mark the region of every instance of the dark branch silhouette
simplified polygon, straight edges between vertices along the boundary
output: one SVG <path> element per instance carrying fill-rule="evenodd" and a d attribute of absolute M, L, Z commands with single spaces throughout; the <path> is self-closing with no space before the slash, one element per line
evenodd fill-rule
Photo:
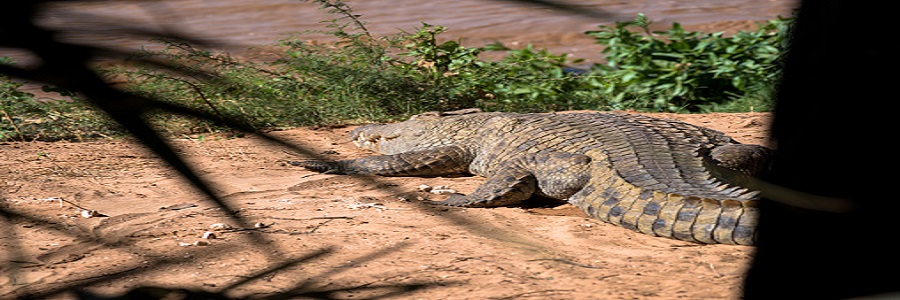
<path fill-rule="evenodd" d="M 507 2 L 517 4 L 523 4 L 549 8 L 561 12 L 571 13 L 579 16 L 601 20 L 613 19 L 616 15 L 612 12 L 596 9 L 591 9 L 571 3 L 567 1 L 537 0 L 491 0 L 494 1 Z"/>

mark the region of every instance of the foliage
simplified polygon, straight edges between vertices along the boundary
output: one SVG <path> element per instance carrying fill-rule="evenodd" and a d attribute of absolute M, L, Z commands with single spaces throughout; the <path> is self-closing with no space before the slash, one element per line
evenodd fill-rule
<path fill-rule="evenodd" d="M 648 19 L 640 13 L 635 20 L 586 32 L 605 46 L 606 64 L 575 71 L 567 66 L 581 61 L 528 46 L 514 50 L 499 43 L 467 48 L 458 41 L 440 39 L 447 28 L 424 23 L 415 31 L 379 37 L 373 36 L 351 8 L 342 1 L 314 1 L 340 18 L 330 20 L 324 32 L 336 38 L 333 42 L 304 41 L 305 31 L 277 43 L 285 50 L 282 58 L 269 62 L 240 61 L 226 53 L 216 53 L 176 40 L 161 40 L 165 48 L 155 51 L 146 50 L 138 55 L 160 64 L 102 68 L 110 78 L 124 79 L 129 92 L 184 105 L 224 119 L 235 119 L 259 129 L 392 121 L 425 111 L 479 107 L 489 111 L 541 112 L 578 109 L 692 112 L 723 111 L 763 111 L 771 109 L 771 91 L 780 74 L 780 44 L 790 20 L 781 18 L 764 24 L 755 32 L 741 32 L 727 38 L 721 33 L 687 32 L 677 22 L 667 31 L 650 32 Z M 36 101 L 7 78 L 0 78 L 1 140 L 70 139 L 119 135 L 122 131 L 71 94 L 67 101 Z M 203 134 L 228 130 L 215 122 L 159 113 L 147 116 L 153 125 L 172 135 Z M 488 52 L 506 53 L 501 59 L 485 60 L 480 56 Z"/>
<path fill-rule="evenodd" d="M 127 88 L 132 92 L 164 101 L 170 101 L 217 116 L 221 119 L 231 118 L 260 129 L 279 127 L 317 124 L 314 108 L 294 101 L 304 88 L 301 82 L 287 74 L 280 74 L 258 63 L 237 60 L 226 53 L 212 53 L 178 41 L 162 40 L 168 46 L 158 51 L 145 51 L 141 56 L 165 59 L 169 65 L 178 67 L 171 70 L 165 70 L 149 66 L 133 68 L 116 67 L 102 70 L 110 76 L 116 76 L 125 80 Z M 172 133 L 190 134 L 215 132 L 225 129 L 215 126 L 215 120 L 196 120 L 159 113 L 150 115 L 149 119 L 162 130 Z"/>
<path fill-rule="evenodd" d="M 441 99 L 447 99 L 440 108 L 457 108 L 480 107 L 488 110 L 530 112 L 538 112 L 581 108 L 576 103 L 577 94 L 585 87 L 582 79 L 571 76 L 566 71 L 567 55 L 556 55 L 544 50 L 535 50 L 530 44 L 522 49 L 515 50 L 498 43 L 476 48 L 465 48 L 456 41 L 437 42 L 436 36 L 447 30 L 443 27 L 425 24 L 418 32 L 406 37 L 403 56 L 409 58 L 410 63 L 404 63 L 399 65 L 406 76 L 427 84 L 427 89 L 438 92 Z M 507 55 L 498 61 L 487 61 L 479 59 L 477 55 L 489 51 L 505 51 Z"/>
<path fill-rule="evenodd" d="M 47 86 L 43 87 L 45 92 L 55 92 L 69 99 L 36 99 L 34 94 L 21 91 L 22 83 L 12 81 L 9 77 L 0 73 L 0 141 L 13 140 L 23 141 L 42 140 L 82 140 L 121 135 L 121 129 L 107 118 L 87 105 L 74 94 Z M 0 64 L 12 64 L 11 58 L 0 58 Z"/>
<path fill-rule="evenodd" d="M 175 101 L 213 114 L 240 119 L 259 128 L 368 122 L 393 120 L 429 110 L 448 110 L 475 107 L 497 110 L 520 111 L 540 111 L 574 109 L 570 95 L 579 92 L 578 79 L 564 73 L 566 57 L 529 47 L 515 51 L 500 44 L 468 49 L 456 41 L 439 42 L 437 36 L 445 31 L 444 27 L 425 24 L 414 33 L 404 32 L 386 37 L 373 37 L 359 20 L 340 24 L 337 19 L 330 22 L 328 33 L 339 39 L 333 43 L 312 42 L 296 37 L 278 41 L 286 50 L 283 58 L 267 64 L 237 61 L 226 54 L 211 53 L 177 41 L 165 40 L 167 47 L 159 51 L 145 51 L 142 56 L 162 59 L 170 65 L 177 65 L 179 73 L 194 74 L 211 74 L 215 76 L 174 76 L 171 71 L 162 71 L 155 67 L 119 68 L 107 70 L 110 75 L 125 78 L 132 92 L 168 101 Z M 195 133 L 221 130 L 208 121 L 195 121 L 167 116 L 157 122 L 160 127 L 171 132 Z M 493 62 L 481 60 L 478 55 L 487 51 L 508 51 L 507 58 Z M 354 17 L 349 8 L 330 8 Z"/>
<path fill-rule="evenodd" d="M 633 109 L 659 111 L 690 112 L 740 108 L 742 104 L 757 104 L 756 110 L 767 110 L 771 108 L 770 91 L 780 77 L 780 62 L 783 40 L 791 20 L 780 18 L 770 21 L 753 32 L 740 32 L 730 37 L 724 37 L 722 32 L 709 34 L 685 31 L 678 22 L 673 24 L 670 30 L 651 32 L 649 28 L 650 22 L 642 13 L 632 21 L 616 23 L 614 27 L 599 26 L 599 30 L 586 32 L 606 47 L 603 51 L 609 63 L 596 66 L 595 73 L 610 79 L 605 88 L 612 98 L 611 105 L 616 109 Z"/>

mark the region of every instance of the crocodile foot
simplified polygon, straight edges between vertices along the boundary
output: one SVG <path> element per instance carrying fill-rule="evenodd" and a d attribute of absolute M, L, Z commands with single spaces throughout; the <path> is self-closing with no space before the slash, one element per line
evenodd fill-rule
<path fill-rule="evenodd" d="M 326 174 L 344 174 L 341 172 L 337 162 L 331 161 L 321 161 L 309 160 L 307 161 L 289 161 L 288 164 L 305 168 L 305 169 Z"/>

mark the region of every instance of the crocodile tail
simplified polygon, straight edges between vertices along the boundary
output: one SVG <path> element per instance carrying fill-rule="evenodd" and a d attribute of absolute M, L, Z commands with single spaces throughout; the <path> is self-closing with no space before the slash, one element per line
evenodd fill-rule
<path fill-rule="evenodd" d="M 717 199 L 689 196 L 645 189 L 631 184 L 619 177 L 610 175 L 594 177 L 586 187 L 570 198 L 569 202 L 577 206 L 592 217 L 649 235 L 667 237 L 691 242 L 748 245 L 754 245 L 758 214 L 757 199 Z"/>

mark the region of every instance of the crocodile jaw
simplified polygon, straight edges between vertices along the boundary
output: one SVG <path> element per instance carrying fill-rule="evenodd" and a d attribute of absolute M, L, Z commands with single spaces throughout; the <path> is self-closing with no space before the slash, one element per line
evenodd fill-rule
<path fill-rule="evenodd" d="M 352 143 L 358 147 L 375 151 L 380 153 L 380 145 L 381 145 L 391 139 L 393 139 L 377 134 L 366 134 L 365 132 L 361 132 L 353 139 Z"/>
<path fill-rule="evenodd" d="M 385 152 L 391 146 L 385 147 L 401 137 L 401 134 L 397 133 L 390 128 L 390 125 L 372 124 L 374 125 L 366 125 L 351 131 L 350 136 L 353 143 L 358 147 L 375 151 L 381 153 L 390 154 Z"/>

